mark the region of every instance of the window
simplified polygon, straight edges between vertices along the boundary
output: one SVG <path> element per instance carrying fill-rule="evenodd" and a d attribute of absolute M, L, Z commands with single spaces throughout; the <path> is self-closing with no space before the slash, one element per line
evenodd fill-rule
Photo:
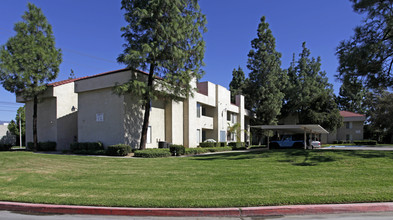
<path fill-rule="evenodd" d="M 231 113 L 229 112 L 227 112 L 227 121 L 231 121 Z"/>
<path fill-rule="evenodd" d="M 103 122 L 104 120 L 104 113 L 97 113 L 96 116 L 96 122 Z"/>
<path fill-rule="evenodd" d="M 347 130 L 348 129 L 352 129 L 352 122 L 347 122 L 345 123 L 346 125 Z"/>
<path fill-rule="evenodd" d="M 346 136 L 346 140 L 348 141 L 352 141 L 352 135 L 348 134 Z"/>
<path fill-rule="evenodd" d="M 197 129 L 196 139 L 198 144 L 200 143 L 200 138 L 201 134 L 200 129 Z"/>
<path fill-rule="evenodd" d="M 202 116 L 206 116 L 206 108 L 202 106 Z"/>
<path fill-rule="evenodd" d="M 237 123 L 237 114 L 232 114 L 232 123 Z"/>
<path fill-rule="evenodd" d="M 220 133 L 220 142 L 226 142 L 226 131 L 225 130 L 221 130 Z"/>
<path fill-rule="evenodd" d="M 197 118 L 200 118 L 201 116 L 201 106 L 198 102 L 196 107 L 197 109 Z"/>
<path fill-rule="evenodd" d="M 152 143 L 152 138 L 150 137 L 152 137 L 151 133 L 152 131 L 151 126 L 148 126 L 147 135 L 146 141 L 148 144 Z"/>

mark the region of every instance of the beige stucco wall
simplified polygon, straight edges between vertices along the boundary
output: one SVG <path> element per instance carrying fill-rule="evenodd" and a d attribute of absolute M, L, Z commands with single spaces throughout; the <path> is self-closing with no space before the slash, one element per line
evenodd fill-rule
<path fill-rule="evenodd" d="M 183 114 L 184 110 L 184 106 L 183 101 L 168 101 L 166 102 L 165 115 L 165 140 L 170 143 L 175 144 L 183 145 L 184 119 Z"/>
<path fill-rule="evenodd" d="M 39 102 L 37 106 L 37 137 L 39 142 L 53 141 L 57 142 L 57 121 L 56 114 L 57 116 L 56 107 L 56 97 L 50 97 L 52 98 L 39 99 Z M 27 101 L 25 105 L 26 125 L 26 142 L 33 142 L 33 101 Z"/>
<path fill-rule="evenodd" d="M 74 82 L 69 83 L 54 87 L 53 94 L 56 98 L 57 102 L 56 103 L 57 132 L 57 150 L 65 150 L 69 149 L 71 143 L 76 142 L 78 133 L 77 128 L 77 121 L 78 99 L 78 95 L 74 91 Z"/>
<path fill-rule="evenodd" d="M 92 142 L 101 141 L 106 146 L 122 143 L 124 142 L 124 129 L 123 125 L 124 121 L 123 100 L 123 96 L 114 95 L 111 88 L 102 89 L 94 90 L 79 93 L 78 104 L 78 142 Z M 100 116 L 103 115 L 103 121 L 97 121 L 97 116 Z"/>

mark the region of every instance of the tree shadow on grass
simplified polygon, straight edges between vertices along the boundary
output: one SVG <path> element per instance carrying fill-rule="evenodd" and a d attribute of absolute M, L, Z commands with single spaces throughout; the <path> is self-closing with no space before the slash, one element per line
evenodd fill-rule
<path fill-rule="evenodd" d="M 292 149 L 277 149 L 275 150 L 260 151 L 242 152 L 233 152 L 220 154 L 208 155 L 202 155 L 196 156 L 192 159 L 201 161 L 224 160 L 241 160 L 262 158 L 277 157 L 277 162 L 285 163 L 289 163 L 295 166 L 316 166 L 323 163 L 329 163 L 344 159 L 346 157 L 354 157 L 370 159 L 375 158 L 380 158 L 385 157 L 393 159 L 393 151 L 379 151 L 371 152 L 373 151 L 351 150 L 314 150 Z"/>
<path fill-rule="evenodd" d="M 218 154 L 210 155 L 198 155 L 194 156 L 194 159 L 197 160 L 203 160 L 203 161 L 224 159 L 225 160 L 243 160 L 247 159 L 264 158 L 268 157 L 270 156 L 264 152 L 269 152 L 267 151 L 251 151 L 249 152 L 234 152 Z"/>

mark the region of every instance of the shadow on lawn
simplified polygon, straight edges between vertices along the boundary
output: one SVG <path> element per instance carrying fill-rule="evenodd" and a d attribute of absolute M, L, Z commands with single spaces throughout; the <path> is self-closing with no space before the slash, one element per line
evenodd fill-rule
<path fill-rule="evenodd" d="M 355 157 L 368 159 L 377 158 L 388 158 L 393 159 L 393 151 L 373 151 L 351 150 L 313 150 L 291 149 L 279 149 L 277 150 L 260 151 L 244 152 L 234 152 L 222 154 L 208 155 L 204 155 L 198 156 L 193 159 L 197 160 L 201 160 L 205 161 L 212 160 L 243 160 L 247 159 L 268 158 L 272 158 L 277 157 L 277 162 L 290 163 L 295 166 L 316 166 L 322 163 L 328 163 L 340 160 L 345 159 L 345 157 Z"/>

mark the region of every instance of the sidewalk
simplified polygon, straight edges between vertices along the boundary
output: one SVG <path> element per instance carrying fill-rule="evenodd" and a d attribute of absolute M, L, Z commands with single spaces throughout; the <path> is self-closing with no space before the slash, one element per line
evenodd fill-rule
<path fill-rule="evenodd" d="M 254 207 L 234 208 L 133 208 L 111 207 L 85 206 L 57 205 L 8 202 L 0 202 L 0 210 L 15 211 L 37 213 L 68 214 L 110 215 L 144 216 L 170 216 L 177 217 L 181 216 L 196 217 L 218 217 L 222 216 L 231 217 L 269 216 L 286 215 L 299 215 L 322 214 L 357 213 L 372 212 L 393 212 L 393 202 L 387 203 L 367 203 L 349 204 L 301 205 L 279 206 Z"/>

